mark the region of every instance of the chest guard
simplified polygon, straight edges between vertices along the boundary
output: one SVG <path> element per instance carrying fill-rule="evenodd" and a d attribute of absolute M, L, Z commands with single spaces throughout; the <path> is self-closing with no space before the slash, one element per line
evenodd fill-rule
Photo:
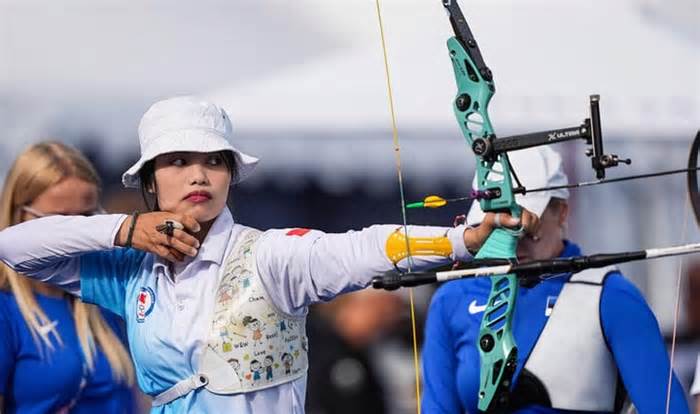
<path fill-rule="evenodd" d="M 574 274 L 561 290 L 547 322 L 526 362 L 513 394 L 513 402 L 518 406 L 533 404 L 548 406 L 556 409 L 578 411 L 611 412 L 615 411 L 618 373 L 613 357 L 606 343 L 600 320 L 600 300 L 604 281 L 607 275 L 617 269 L 611 266 L 598 269 L 590 269 Z"/>
<path fill-rule="evenodd" d="M 207 346 L 202 355 L 198 373 L 178 383 L 155 398 L 153 406 L 163 405 L 201 387 L 218 394 L 231 394 L 252 392 L 290 382 L 305 375 L 308 367 L 308 350 L 304 318 L 294 318 L 279 311 L 270 300 L 258 274 L 255 258 L 255 245 L 262 232 L 252 229 L 244 229 L 238 237 L 224 265 L 217 292 Z"/>

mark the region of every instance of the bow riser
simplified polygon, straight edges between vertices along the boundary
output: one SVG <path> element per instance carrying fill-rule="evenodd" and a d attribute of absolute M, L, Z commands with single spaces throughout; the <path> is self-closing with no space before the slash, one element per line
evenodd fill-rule
<path fill-rule="evenodd" d="M 494 135 L 494 131 L 487 111 L 489 103 L 495 92 L 494 82 L 484 80 L 476 70 L 471 58 L 457 38 L 453 37 L 448 40 L 447 44 L 455 75 L 458 91 L 453 107 L 456 118 L 463 134 L 470 148 L 474 145 L 477 138 L 486 138 Z M 514 195 L 510 176 L 503 171 L 510 171 L 510 167 L 507 157 L 499 155 L 494 159 L 486 159 L 477 155 L 477 163 L 476 170 L 479 189 L 500 189 L 499 197 L 480 200 L 483 211 L 509 210 L 515 206 Z"/>
<path fill-rule="evenodd" d="M 479 410 L 486 412 L 497 412 L 505 408 L 508 403 L 509 389 L 516 366 L 518 350 L 513 335 L 513 318 L 519 284 L 515 273 L 501 276 L 496 276 L 491 278 L 492 287 L 481 323 L 479 337 L 479 350 L 481 363 L 479 399 Z M 485 244 L 475 258 L 514 258 L 517 245 L 517 238 L 508 232 L 498 229 L 491 234 Z"/>
<path fill-rule="evenodd" d="M 492 277 L 492 287 L 481 324 L 479 338 L 479 350 L 481 362 L 479 400 L 480 411 L 497 412 L 506 408 L 508 401 L 508 392 L 517 362 L 517 348 L 512 332 L 513 317 L 519 282 L 514 274 Z M 489 103 L 495 91 L 493 82 L 482 77 L 469 54 L 464 48 L 463 42 L 453 36 L 447 43 L 454 70 L 458 91 L 454 104 L 454 112 L 467 143 L 472 150 L 477 138 L 493 137 L 494 133 L 487 111 Z M 499 154 L 493 159 L 487 159 L 478 155 L 478 151 L 474 151 L 477 158 L 476 170 L 478 190 L 492 190 L 496 197 L 479 200 L 483 211 L 507 211 L 515 217 L 520 217 L 520 208 L 516 206 L 510 173 L 510 166 L 506 154 Z M 515 258 L 518 238 L 511 230 L 495 229 L 477 254 L 475 258 Z"/>

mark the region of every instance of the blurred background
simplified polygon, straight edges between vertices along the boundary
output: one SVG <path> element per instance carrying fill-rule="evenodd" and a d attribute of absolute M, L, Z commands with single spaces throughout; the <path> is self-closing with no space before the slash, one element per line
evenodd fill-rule
<path fill-rule="evenodd" d="M 380 223 L 401 223 L 401 211 L 375 1 L 267 0 L 222 0 L 129 2 L 106 0 L 0 0 L 0 176 L 4 176 L 13 158 L 30 143 L 49 138 L 71 143 L 86 152 L 99 168 L 104 180 L 104 204 L 110 211 L 129 212 L 141 205 L 137 193 L 121 190 L 120 175 L 138 156 L 137 126 L 141 114 L 157 99 L 182 94 L 201 94 L 226 108 L 235 124 L 238 147 L 263 159 L 255 176 L 234 190 L 231 206 L 237 221 L 263 229 L 301 226 L 335 232 Z M 700 124 L 700 3 L 696 0 L 489 0 L 462 0 L 462 6 L 494 76 L 497 92 L 489 110 L 492 122 L 499 136 L 578 125 L 588 114 L 588 95 L 600 93 L 605 149 L 634 161 L 609 172 L 610 177 L 685 167 L 689 145 Z M 439 0 L 383 0 L 382 4 L 397 114 L 407 200 L 420 200 L 426 195 L 459 196 L 468 193 L 475 164 L 452 115 L 451 103 L 456 89 L 445 42 L 452 32 Z M 366 291 L 314 308 L 309 330 L 312 352 L 308 404 L 310 414 L 333 412 L 402 413 L 415 411 L 410 331 L 405 291 L 394 294 Z M 698 241 L 697 227 L 688 208 L 683 175 L 583 189 L 573 194 L 569 237 L 581 244 L 587 253 L 628 250 Z M 667 336 L 672 333 L 677 275 L 690 273 L 681 285 L 680 343 L 674 363 L 687 388 L 700 344 L 700 297 L 688 293 L 700 290 L 700 267 L 689 258 L 624 265 L 623 270 L 643 291 Z M 594 179 L 583 143 L 567 143 L 556 148 L 563 154 L 571 181 Z M 409 213 L 409 223 L 448 225 L 469 207 L 465 204 Z M 417 289 L 419 331 L 432 288 Z"/>

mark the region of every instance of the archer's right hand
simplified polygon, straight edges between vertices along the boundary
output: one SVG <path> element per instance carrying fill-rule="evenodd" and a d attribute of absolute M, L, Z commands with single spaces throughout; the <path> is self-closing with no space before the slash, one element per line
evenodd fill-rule
<path fill-rule="evenodd" d="M 200 224 L 191 216 L 164 212 L 151 212 L 138 215 L 131 240 L 131 247 L 143 251 L 152 253 L 172 262 L 184 260 L 185 256 L 196 257 L 201 242 L 193 235 L 201 230 Z M 126 246 L 128 235 L 134 217 L 133 215 L 124 220 L 115 239 L 115 245 L 122 247 Z M 185 229 L 175 229 L 171 237 L 156 229 L 158 226 L 164 224 L 167 219 L 181 224 Z"/>

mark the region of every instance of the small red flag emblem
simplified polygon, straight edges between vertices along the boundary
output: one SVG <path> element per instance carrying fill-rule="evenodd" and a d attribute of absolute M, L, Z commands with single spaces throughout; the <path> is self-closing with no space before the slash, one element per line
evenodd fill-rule
<path fill-rule="evenodd" d="M 141 287 L 137 297 L 136 310 L 136 321 L 139 323 L 143 323 L 148 315 L 152 312 L 156 299 L 154 291 L 149 287 Z"/>
<path fill-rule="evenodd" d="M 303 236 L 309 232 L 310 232 L 310 229 L 302 228 L 296 228 L 291 230 L 286 233 L 287 236 Z"/>

